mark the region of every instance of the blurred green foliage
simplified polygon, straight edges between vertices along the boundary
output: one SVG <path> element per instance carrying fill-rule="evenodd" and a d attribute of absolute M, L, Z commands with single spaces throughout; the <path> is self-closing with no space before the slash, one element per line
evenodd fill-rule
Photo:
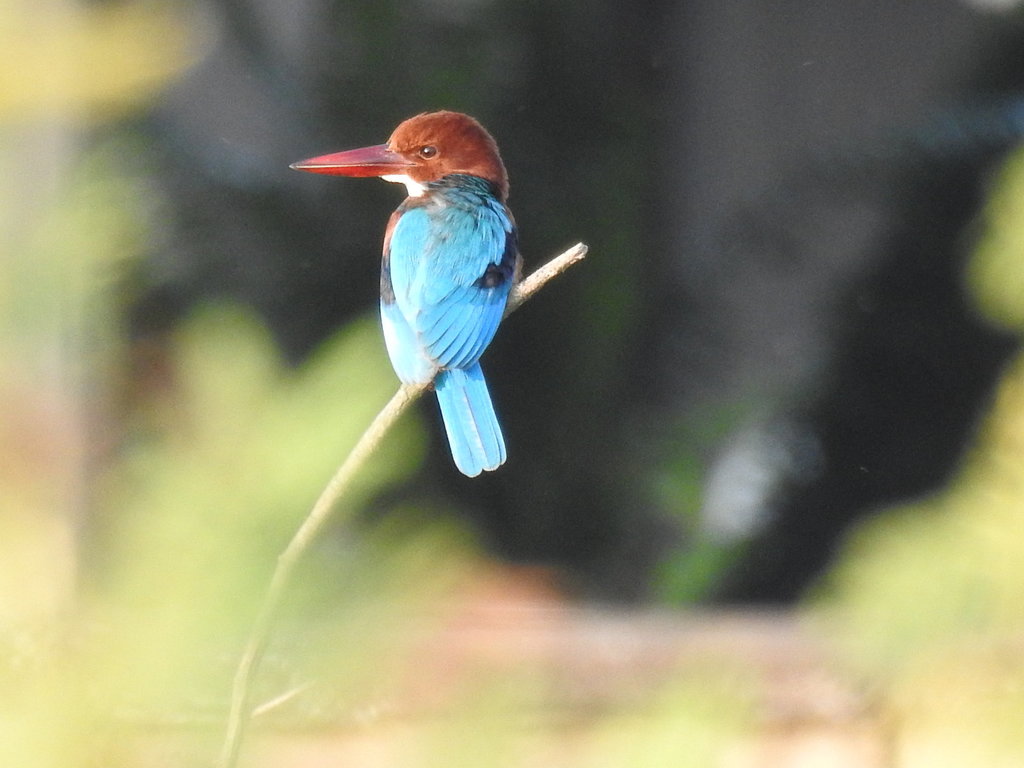
<path fill-rule="evenodd" d="M 674 508 L 684 520 L 688 540 L 685 554 L 667 559 L 660 563 L 653 584 L 659 600 L 671 605 L 695 605 L 708 598 L 721 576 L 743 551 L 744 541 L 740 539 L 730 541 L 708 529 L 701 518 L 709 460 L 705 447 L 722 443 L 730 433 L 740 428 L 746 418 L 750 418 L 753 404 L 730 401 L 715 407 L 708 406 L 702 414 L 679 425 L 672 435 L 672 439 L 659 454 L 670 458 L 650 480 L 650 487 L 656 499 L 665 509 Z"/>
<path fill-rule="evenodd" d="M 1016 332 L 1024 333 L 1024 220 L 1024 151 L 1017 151 L 1007 162 L 989 202 L 983 223 L 985 233 L 975 252 L 968 271 L 968 282 L 982 312 L 993 322 Z"/>
<path fill-rule="evenodd" d="M 0 688 L 0 765 L 39 768 L 102 765 L 208 765 L 219 747 L 233 669 L 276 559 L 338 463 L 397 386 L 384 354 L 376 319 L 367 314 L 332 337 L 298 369 L 286 367 L 262 324 L 239 306 L 199 307 L 158 350 L 136 348 L 125 336 L 119 309 L 131 290 L 132 257 L 160 235 L 164 204 L 153 187 L 124 168 L 123 157 L 144 157 L 146 148 L 125 140 L 80 152 L 87 128 L 117 112 L 136 110 L 154 90 L 188 65 L 201 30 L 191 28 L 167 5 L 143 3 L 88 9 L 58 3 L 44 13 L 16 4 L 0 5 L 0 57 L 23 75 L 0 83 L 0 130 L 12 140 L 0 152 L 6 256 L 0 263 Z M 565 737 L 554 713 L 551 671 L 538 658 L 469 662 L 468 676 L 453 683 L 443 657 L 450 647 L 430 634 L 451 618 L 454 595 L 481 567 L 467 534 L 448 523 L 450 510 L 410 509 L 384 492 L 421 463 L 425 442 L 420 420 L 406 415 L 363 471 L 323 539 L 307 557 L 278 620 L 253 699 L 270 712 L 257 720 L 304 730 L 351 721 L 380 700 L 411 709 L 453 686 L 437 713 L 402 741 L 406 765 L 513 765 L 526 755 L 560 750 Z M 700 765 L 730 744 L 741 723 L 730 683 L 715 676 L 669 686 L 645 708 L 613 708 L 578 722 L 567 744 L 583 743 L 583 764 Z M 245 759 L 270 765 L 272 733 L 256 727 Z M 386 512 L 371 525 L 358 523 L 357 513 L 370 503 Z"/>
<path fill-rule="evenodd" d="M 67 1 L 43 5 L 15 0 L 0 1 L 0 70 L 7 74 L 0 81 L 0 121 L 15 122 L 44 118 L 89 120 L 112 111 L 130 110 L 194 59 L 200 51 L 198 29 L 187 25 L 181 8 L 170 3 L 152 2 L 101 4 L 85 9 Z"/>
<path fill-rule="evenodd" d="M 8 3 L 0 6 L 0 54 L 4 71 L 22 74 L 0 82 L 0 157 L 6 253 L 0 263 L 0 719 L 0 766 L 157 765 L 172 730 L 176 765 L 206 765 L 216 751 L 233 665 L 277 556 L 340 460 L 396 386 L 383 352 L 376 320 L 366 315 L 329 340 L 298 371 L 283 365 L 264 327 L 238 306 L 203 306 L 178 329 L 141 393 L 126 372 L 133 353 L 121 330 L 117 298 L 133 255 L 159 234 L 160 201 L 142 180 L 125 175 L 116 160 L 130 145 L 77 154 L 82 128 L 114 108 L 128 110 L 189 63 L 195 33 L 162 5 L 136 4 L 91 11 L 58 3 L 46 11 Z M 857 533 L 814 607 L 854 668 L 877 684 L 901 736 L 899 766 L 1024 763 L 1024 669 L 1018 652 L 1024 624 L 1024 538 L 1019 535 L 1024 490 L 1024 359 L 1009 367 L 989 415 L 956 482 L 944 493 L 880 515 Z M 466 533 L 436 522 L 448 510 L 414 509 L 381 500 L 385 491 L 418 467 L 424 450 L 423 425 L 407 416 L 367 467 L 289 595 L 257 691 L 256 701 L 282 700 L 268 718 L 297 728 L 330 727 L 368 702 L 436 695 L 450 669 L 425 665 L 424 638 L 450 618 L 452 593 L 475 578 L 479 563 Z M 644 697 L 569 716 L 555 706 L 558 672 L 526 654 L 509 663 L 477 663 L 436 713 L 404 733 L 402 765 L 518 765 L 542 754 L 558 765 L 662 767 L 715 765 L 752 731 L 750 701 L 758 684 L 729 669 L 682 674 L 646 688 Z M 1014 330 L 1024 326 L 1024 158 L 1011 160 L 989 206 L 986 232 L 967 276 L 984 314 Z M 655 493 L 695 501 L 698 457 L 686 456 L 661 479 Z M 700 593 L 703 562 L 665 587 L 673 595 Z M 352 523 L 369 501 L 388 508 L 383 522 L 361 527 Z M 247 751 L 258 755 L 268 742 L 262 734 Z M 39 157 L 49 171 L 38 181 Z"/>
<path fill-rule="evenodd" d="M 745 679 L 734 670 L 716 669 L 713 665 L 698 674 L 670 682 L 656 696 L 628 711 L 617 713 L 601 724 L 587 765 L 597 768 L 612 768 L 629 765 L 638 768 L 698 768 L 702 766 L 727 764 L 726 756 L 749 736 L 753 719 L 753 708 L 749 699 L 758 687 L 754 679 Z"/>
<path fill-rule="evenodd" d="M 195 312 L 168 342 L 161 377 L 147 377 L 148 391 L 134 394 L 135 407 L 123 413 L 127 346 L 118 331 L 115 288 L 120 252 L 136 252 L 134 240 L 145 236 L 151 201 L 144 186 L 118 171 L 108 151 L 98 151 L 79 164 L 14 258 L 4 263 L 7 286 L 16 286 L 2 304 L 5 379 L 9 396 L 4 400 L 4 482 L 0 626 L 0 647 L 6 649 L 1 679 L 23 693 L 7 700 L 0 718 L 5 765 L 87 765 L 110 747 L 104 732 L 91 727 L 120 719 L 193 717 L 223 708 L 234 654 L 253 616 L 273 562 L 330 474 L 396 386 L 379 342 L 376 318 L 363 318 L 326 343 L 299 371 L 286 368 L 264 328 L 249 314 L 235 307 L 207 307 Z M 415 526 L 416 536 L 390 528 L 386 542 L 368 534 L 357 548 L 338 541 L 314 558 L 317 569 L 294 592 L 295 603 L 318 617 L 326 611 L 369 626 L 347 634 L 345 662 L 334 669 L 381 669 L 380 661 L 364 663 L 386 646 L 380 632 L 398 633 L 388 615 L 420 600 L 460 566 L 461 541 Z M 365 468 L 344 509 L 350 513 L 415 467 L 422 456 L 423 432 L 415 419 L 406 418 Z M 385 598 L 387 607 L 368 622 L 366 604 Z M 58 361 L 56 382 L 44 381 L 50 357 Z M 319 634 L 339 635 L 320 621 Z"/>
<path fill-rule="evenodd" d="M 1006 370 L 991 407 L 956 478 L 947 489 L 930 498 L 884 512 L 860 528 L 847 544 L 845 554 L 819 595 L 815 611 L 828 625 L 848 661 L 882 687 L 890 714 L 900 729 L 899 766 L 1018 765 L 1024 763 L 1024 661 L 1019 653 L 1024 634 L 1024 390 L 1024 357 L 1018 357 Z M 998 179 L 982 219 L 983 234 L 966 275 L 981 311 L 996 323 L 1024 332 L 1024 149 L 1010 158 Z"/>

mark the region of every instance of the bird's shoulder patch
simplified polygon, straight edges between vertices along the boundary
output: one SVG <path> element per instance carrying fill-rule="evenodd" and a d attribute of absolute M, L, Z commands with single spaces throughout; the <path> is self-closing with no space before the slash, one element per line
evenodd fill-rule
<path fill-rule="evenodd" d="M 492 262 L 487 265 L 483 273 L 475 282 L 475 286 L 482 289 L 489 289 L 501 287 L 512 282 L 516 273 L 519 260 L 518 240 L 515 227 L 513 225 L 510 230 L 506 230 L 505 245 L 500 259 L 496 262 Z"/>

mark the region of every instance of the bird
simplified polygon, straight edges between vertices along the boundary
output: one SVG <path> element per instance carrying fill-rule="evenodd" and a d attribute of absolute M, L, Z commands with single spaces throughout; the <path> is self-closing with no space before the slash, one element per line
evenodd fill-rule
<path fill-rule="evenodd" d="M 406 186 L 407 196 L 391 215 L 384 232 L 380 288 L 380 314 L 385 344 L 395 373 L 404 384 L 433 384 L 454 463 L 465 476 L 473 477 L 501 466 L 508 458 L 504 438 L 479 360 L 495 335 L 512 288 L 522 273 L 517 228 L 507 204 L 509 189 L 508 176 L 494 138 L 476 119 L 458 112 L 443 110 L 421 113 L 398 124 L 385 144 L 328 154 L 293 163 L 290 168 L 313 173 L 354 177 L 377 177 Z"/>

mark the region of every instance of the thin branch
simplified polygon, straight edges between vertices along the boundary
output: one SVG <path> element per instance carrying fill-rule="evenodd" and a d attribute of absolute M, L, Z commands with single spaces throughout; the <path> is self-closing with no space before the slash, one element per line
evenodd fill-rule
<path fill-rule="evenodd" d="M 313 681 L 308 681 L 296 686 L 253 708 L 250 714 L 252 718 L 260 717 L 290 701 L 307 690 L 313 685 Z"/>
<path fill-rule="evenodd" d="M 582 243 L 578 243 L 540 267 L 516 285 L 511 292 L 506 305 L 505 317 L 513 312 L 522 304 L 531 298 L 546 283 L 583 259 L 588 251 L 588 246 Z"/>
<path fill-rule="evenodd" d="M 234 677 L 225 736 L 218 764 L 223 768 L 235 768 L 251 713 L 251 688 L 269 638 L 271 626 L 295 568 L 330 519 L 332 509 L 343 496 L 357 473 L 402 414 L 429 388 L 429 384 L 411 385 L 403 384 L 372 422 L 327 484 L 309 513 L 279 557 L 269 585 L 242 654 Z M 588 250 L 586 245 L 579 243 L 538 269 L 514 287 L 507 301 L 505 316 L 511 313 L 536 293 L 544 284 L 584 258 Z"/>

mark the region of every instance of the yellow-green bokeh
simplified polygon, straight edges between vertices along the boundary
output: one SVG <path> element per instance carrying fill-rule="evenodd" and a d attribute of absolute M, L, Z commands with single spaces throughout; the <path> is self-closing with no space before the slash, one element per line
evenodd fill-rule
<path fill-rule="evenodd" d="M 850 537 L 841 560 L 820 591 L 813 611 L 824 621 L 852 669 L 872 680 L 898 733 L 896 752 L 899 766 L 1020 765 L 1024 760 L 1024 731 L 1020 726 L 1024 705 L 1024 665 L 1018 649 L 1024 633 L 1024 419 L 1024 357 L 1018 356 L 1007 366 L 969 449 L 948 487 L 927 498 L 890 510 L 882 510 Z M 1014 152 L 996 178 L 988 203 L 978 223 L 979 243 L 965 274 L 980 311 L 994 323 L 1021 334 L 1024 326 L 1024 152 Z"/>

